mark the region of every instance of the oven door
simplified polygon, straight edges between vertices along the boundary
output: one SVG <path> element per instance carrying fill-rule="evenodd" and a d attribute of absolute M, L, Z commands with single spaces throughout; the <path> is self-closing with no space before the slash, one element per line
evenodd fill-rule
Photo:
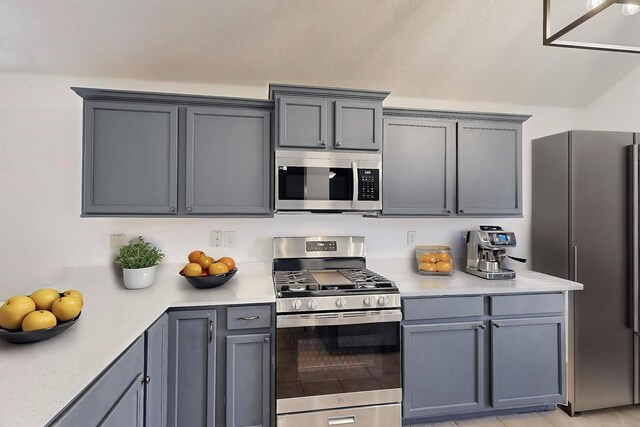
<path fill-rule="evenodd" d="M 344 156 L 344 153 L 328 153 L 276 152 L 275 209 L 283 211 L 339 211 L 381 210 L 380 188 L 381 176 L 381 158 L 377 155 L 370 155 L 372 159 L 363 159 Z"/>
<path fill-rule="evenodd" d="M 402 317 L 401 310 L 389 310 L 277 315 L 277 414 L 283 414 L 357 406 L 376 405 L 401 402 L 400 322 Z"/>

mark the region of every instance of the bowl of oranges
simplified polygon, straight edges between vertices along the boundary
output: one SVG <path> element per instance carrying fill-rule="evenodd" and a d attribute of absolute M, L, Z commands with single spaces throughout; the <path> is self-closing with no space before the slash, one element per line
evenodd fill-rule
<path fill-rule="evenodd" d="M 29 296 L 21 295 L 11 297 L 0 306 L 0 338 L 8 342 L 19 344 L 32 343 L 45 340 L 61 334 L 75 324 L 80 316 L 83 304 L 83 296 L 78 290 L 68 290 L 62 293 L 57 290 L 49 288 L 44 288 L 33 292 Z"/>
<path fill-rule="evenodd" d="M 442 245 L 424 245 L 415 247 L 415 253 L 417 269 L 418 273 L 422 275 L 439 276 L 450 276 L 454 274 L 453 260 L 450 247 Z"/>
<path fill-rule="evenodd" d="M 197 250 L 191 252 L 188 256 L 189 263 L 184 266 L 180 273 L 193 287 L 201 289 L 211 289 L 225 284 L 236 274 L 237 270 L 234 259 L 230 257 L 222 257 L 216 260 L 212 257 L 208 256 L 202 251 Z"/>

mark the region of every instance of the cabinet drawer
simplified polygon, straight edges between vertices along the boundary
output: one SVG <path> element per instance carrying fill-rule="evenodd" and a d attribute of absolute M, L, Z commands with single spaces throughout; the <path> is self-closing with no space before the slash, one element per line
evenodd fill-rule
<path fill-rule="evenodd" d="M 245 329 L 268 328 L 271 326 L 271 307 L 267 305 L 261 305 L 257 306 L 231 307 L 227 308 L 227 329 L 230 330 Z"/>
<path fill-rule="evenodd" d="M 484 311 L 483 306 L 483 296 L 474 296 L 472 297 L 455 297 L 433 298 L 409 299 L 404 300 L 404 320 L 415 320 L 482 316 Z"/>
<path fill-rule="evenodd" d="M 495 296 L 490 296 L 490 305 L 491 315 L 523 315 L 549 313 L 559 313 L 564 312 L 565 307 L 564 296 L 562 293 L 554 293 L 551 294 L 517 295 Z"/>

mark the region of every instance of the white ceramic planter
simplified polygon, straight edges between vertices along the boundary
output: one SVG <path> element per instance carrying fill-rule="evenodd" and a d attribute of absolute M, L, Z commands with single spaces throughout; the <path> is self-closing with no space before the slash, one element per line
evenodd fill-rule
<path fill-rule="evenodd" d="M 149 287 L 153 282 L 155 278 L 156 266 L 151 267 L 136 269 L 123 269 L 123 274 L 124 286 L 128 289 L 140 289 Z"/>

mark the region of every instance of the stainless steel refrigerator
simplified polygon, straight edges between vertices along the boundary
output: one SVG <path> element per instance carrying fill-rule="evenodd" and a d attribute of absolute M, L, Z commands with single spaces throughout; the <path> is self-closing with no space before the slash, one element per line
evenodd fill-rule
<path fill-rule="evenodd" d="M 584 283 L 584 291 L 569 292 L 568 329 L 568 412 L 573 415 L 577 412 L 639 403 L 639 372 L 640 354 L 638 300 L 638 147 L 638 134 L 618 132 L 571 131 L 534 140 L 532 145 L 532 270 Z"/>

